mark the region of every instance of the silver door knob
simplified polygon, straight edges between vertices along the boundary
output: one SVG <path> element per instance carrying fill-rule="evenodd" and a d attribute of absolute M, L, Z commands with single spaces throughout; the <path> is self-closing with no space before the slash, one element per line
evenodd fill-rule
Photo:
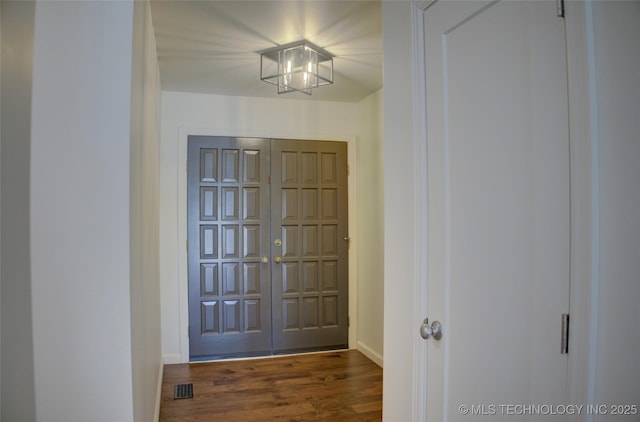
<path fill-rule="evenodd" d="M 428 339 L 432 337 L 435 340 L 440 340 L 443 334 L 442 331 L 442 326 L 440 322 L 436 320 L 429 324 L 427 317 L 423 322 L 423 323 L 420 327 L 420 334 L 423 339 Z"/>
<path fill-rule="evenodd" d="M 274 259 L 275 262 L 279 264 L 280 263 L 282 262 L 282 258 L 280 256 L 276 256 Z"/>

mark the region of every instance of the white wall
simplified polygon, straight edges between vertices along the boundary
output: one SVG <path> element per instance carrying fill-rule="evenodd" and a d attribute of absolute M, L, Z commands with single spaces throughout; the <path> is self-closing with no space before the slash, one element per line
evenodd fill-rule
<path fill-rule="evenodd" d="M 2 204 L 1 237 L 2 266 L 0 287 L 1 295 L 1 339 L 2 405 L 0 421 L 30 421 L 35 419 L 35 409 L 30 270 L 29 207 L 30 163 L 31 81 L 33 52 L 34 2 L 0 2 L 2 22 L 1 27 L 1 134 L 1 200 Z"/>
<path fill-rule="evenodd" d="M 31 193 L 30 197 L 32 293 L 36 416 L 41 421 L 86 421 L 125 422 L 133 420 L 132 363 L 132 324 L 130 294 L 130 165 L 133 1 L 113 2 L 40 2 L 36 4 L 35 25 L 31 138 Z"/>
<path fill-rule="evenodd" d="M 598 205 L 599 269 L 598 278 L 599 290 L 595 293 L 598 299 L 596 339 L 595 403 L 610 404 L 637 404 L 640 396 L 640 296 L 640 151 L 640 2 L 605 2 L 595 1 L 592 6 L 594 44 L 593 57 L 595 90 L 593 94 L 597 127 L 594 133 L 598 154 L 596 162 L 598 178 L 597 195 Z M 612 416 L 603 416 L 595 420 L 609 420 Z M 633 416 L 623 420 L 637 420 L 638 416 Z"/>
<path fill-rule="evenodd" d="M 1 303 L 2 279 L 1 275 L 2 269 L 1 234 L 0 235 L 0 418 L 2 414 L 2 385 L 1 381 L 2 377 L 2 339 L 1 332 L 2 320 Z M 2 74 L 2 56 L 0 51 L 0 129 L 2 126 L 1 100 Z M 2 7 L 0 3 L 0 50 L 1 52 L 2 38 L 2 23 L 1 25 L 2 17 Z M 1 155 L 1 147 L 2 143 L 1 128 L 0 130 L 0 188 L 2 179 L 1 174 Z M 1 232 L 1 223 L 2 219 L 1 214 L 1 188 L 0 191 L 0 234 Z"/>
<path fill-rule="evenodd" d="M 357 237 L 352 244 L 357 247 L 357 266 L 358 282 L 357 301 L 358 323 L 357 348 L 381 366 L 383 362 L 384 286 L 384 210 L 382 120 L 382 89 L 366 98 L 359 103 L 360 123 L 360 132 L 357 153 L 357 205 Z"/>
<path fill-rule="evenodd" d="M 159 179 L 160 79 L 153 26 L 149 2 L 135 1 L 134 17 L 131 128 L 130 192 L 131 256 L 131 329 L 134 421 L 156 421 L 159 408 L 158 390 L 162 377 L 159 259 Z"/>
<path fill-rule="evenodd" d="M 344 140 L 349 142 L 349 157 L 352 171 L 349 177 L 350 233 L 354 238 L 354 246 L 350 251 L 350 262 L 355 262 L 356 246 L 361 236 L 367 236 L 366 230 L 374 230 L 380 235 L 378 228 L 367 228 L 358 223 L 362 211 L 365 218 L 369 218 L 370 209 L 380 203 L 356 203 L 356 175 L 360 168 L 360 161 L 356 162 L 356 151 L 360 144 L 368 141 L 359 134 L 361 122 L 361 108 L 359 104 L 322 102 L 281 98 L 275 99 L 219 96 L 171 92 L 162 92 L 162 116 L 160 172 L 160 241 L 161 245 L 160 272 L 162 290 L 162 347 L 165 363 L 188 361 L 187 312 L 186 196 L 186 134 L 193 134 L 327 140 Z M 355 348 L 359 334 L 356 310 L 356 283 L 360 283 L 359 265 L 350 265 L 350 310 L 352 325 L 349 342 Z M 381 329 L 376 336 L 366 335 L 362 340 L 375 354 L 382 355 L 382 350 L 376 350 L 383 336 Z M 367 101 L 371 104 L 378 100 L 373 98 Z M 382 244 L 382 238 L 378 236 L 377 244 Z M 369 240 L 377 237 L 373 234 L 369 234 Z M 381 296 L 375 303 L 382 303 Z M 364 165 L 366 175 L 370 172 Z"/>
<path fill-rule="evenodd" d="M 385 194 L 384 221 L 384 350 L 383 419 L 389 421 L 412 421 L 413 401 L 413 346 L 419 317 L 415 314 L 413 296 L 415 290 L 416 274 L 414 207 L 415 207 L 413 121 L 411 2 L 405 1 L 384 1 L 382 7 L 383 20 L 384 84 L 384 190 Z"/>
<path fill-rule="evenodd" d="M 2 294 L 1 296 L 2 288 L 2 279 L 1 275 L 2 271 L 1 232 L 1 223 L 2 219 L 1 212 L 1 188 L 0 191 L 0 419 L 2 414 L 2 385 L 1 381 L 2 377 L 2 338 L 1 333 L 2 319 L 1 302 Z M 2 122 L 1 103 L 2 71 L 2 56 L 0 51 L 0 188 L 2 179 L 1 174 L 1 155 L 2 157 L 1 151 L 2 139 L 1 132 Z M 1 52 L 2 40 L 2 23 L 1 25 L 2 17 L 2 7 L 0 3 L 0 50 Z"/>

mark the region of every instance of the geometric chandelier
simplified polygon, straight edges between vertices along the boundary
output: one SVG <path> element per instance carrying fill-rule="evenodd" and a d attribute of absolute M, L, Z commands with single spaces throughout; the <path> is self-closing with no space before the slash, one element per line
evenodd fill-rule
<path fill-rule="evenodd" d="M 333 83 L 333 55 L 325 50 L 304 39 L 299 41 L 266 49 L 258 52 L 261 57 L 261 65 L 260 78 L 264 81 L 276 85 L 278 94 L 293 92 L 301 92 L 311 96 L 312 89 Z"/>

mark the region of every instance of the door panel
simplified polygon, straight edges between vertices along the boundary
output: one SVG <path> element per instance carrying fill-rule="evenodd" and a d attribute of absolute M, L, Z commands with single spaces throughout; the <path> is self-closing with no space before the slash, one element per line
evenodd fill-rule
<path fill-rule="evenodd" d="M 188 202 L 190 354 L 191 358 L 271 353 L 271 299 L 269 265 L 261 262 L 262 255 L 269 256 L 269 142 L 264 140 L 190 136 L 188 144 Z"/>
<path fill-rule="evenodd" d="M 288 351 L 346 347 L 348 343 L 348 244 L 343 238 L 348 236 L 347 219 L 347 203 L 346 144 L 333 142 L 292 141 L 189 136 L 188 202 L 190 358 L 205 358 L 276 353 Z"/>
<path fill-rule="evenodd" d="M 346 347 L 348 343 L 348 242 L 342 239 L 348 236 L 347 195 L 347 158 L 346 144 L 333 142 L 306 142 L 274 140 L 271 148 L 272 166 L 272 202 L 280 205 L 272 208 L 272 233 L 282 242 L 280 247 L 274 245 L 274 256 L 282 256 L 282 263 L 274 263 L 272 268 L 273 314 L 273 344 L 275 352 L 326 347 Z"/>
<path fill-rule="evenodd" d="M 567 356 L 560 353 L 561 315 L 569 310 L 569 158 L 564 21 L 556 16 L 555 2 L 497 2 L 439 2 L 426 9 L 424 17 L 427 97 L 428 197 L 428 317 L 442 321 L 445 335 L 441 341 L 428 340 L 427 420 L 468 420 L 470 414 L 460 414 L 459 405 L 485 405 L 493 420 L 514 420 L 514 415 L 502 414 L 501 404 L 528 404 L 549 405 L 565 403 Z"/>

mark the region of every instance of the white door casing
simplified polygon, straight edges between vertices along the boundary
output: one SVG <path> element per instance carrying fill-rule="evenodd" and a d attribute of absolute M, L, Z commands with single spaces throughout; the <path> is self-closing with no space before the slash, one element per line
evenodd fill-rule
<path fill-rule="evenodd" d="M 219 356 L 258 355 L 297 350 L 346 347 L 348 339 L 348 254 L 347 143 L 230 137 L 189 136 L 189 185 L 189 295 L 190 357 L 198 360 Z"/>

